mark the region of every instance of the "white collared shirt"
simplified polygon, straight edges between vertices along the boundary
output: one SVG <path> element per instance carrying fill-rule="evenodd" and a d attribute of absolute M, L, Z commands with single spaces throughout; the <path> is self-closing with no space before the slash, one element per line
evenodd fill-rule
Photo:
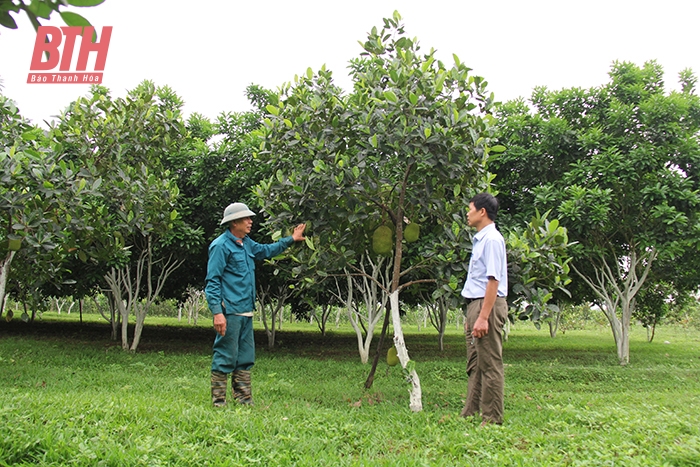
<path fill-rule="evenodd" d="M 495 224 L 491 223 L 480 230 L 474 237 L 471 258 L 469 263 L 468 274 L 461 295 L 466 298 L 484 298 L 489 277 L 492 277 L 498 281 L 497 297 L 506 297 L 508 290 L 507 259 L 504 238 L 496 228 Z"/>

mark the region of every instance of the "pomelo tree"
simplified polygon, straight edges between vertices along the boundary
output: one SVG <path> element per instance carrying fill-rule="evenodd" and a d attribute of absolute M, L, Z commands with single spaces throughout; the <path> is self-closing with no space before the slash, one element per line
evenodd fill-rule
<path fill-rule="evenodd" d="M 435 282 L 429 273 L 431 264 L 447 260 L 454 251 L 468 251 L 469 239 L 461 233 L 466 224 L 466 207 L 472 194 L 485 189 L 490 179 L 485 167 L 490 151 L 503 149 L 490 146 L 495 119 L 491 115 L 493 95 L 487 93 L 485 79 L 470 74 L 470 69 L 454 55 L 451 67 L 437 59 L 435 50 L 421 53 L 418 40 L 406 37 L 399 13 L 395 12 L 392 18 L 385 19 L 382 29 L 373 28 L 363 43 L 360 57 L 351 61 L 350 66 L 353 88 L 347 95 L 333 83 L 332 73 L 324 67 L 316 73 L 310 71 L 281 88 L 277 100 L 268 106 L 269 114 L 261 131 L 264 141 L 258 154 L 259 161 L 273 165 L 276 175 L 258 186 L 257 193 L 271 229 L 300 220 L 312 221 L 313 248 L 309 263 L 315 266 L 317 274 L 339 273 L 347 267 L 351 274 L 366 275 L 356 264 L 363 253 L 388 256 L 392 265 L 388 286 L 378 284 L 389 297 L 395 344 L 401 364 L 411 384 L 410 409 L 422 411 L 420 380 L 405 345 L 399 311 L 399 293 L 414 283 Z M 406 243 L 405 227 L 413 223 L 420 224 L 425 231 L 440 230 L 438 241 Z M 380 247 L 371 239 L 379 228 L 384 232 Z"/>
<path fill-rule="evenodd" d="M 684 265 L 683 258 L 696 249 L 700 231 L 698 212 L 700 202 L 700 100 L 695 93 L 696 78 L 688 69 L 680 73 L 681 90 L 668 93 L 664 90 L 663 69 L 653 60 L 640 67 L 631 63 L 617 62 L 611 67 L 609 83 L 586 90 L 577 88 L 552 91 L 538 87 L 531 97 L 532 111 L 522 100 L 501 107 L 503 139 L 509 150 L 494 171 L 504 176 L 497 181 L 510 201 L 506 206 L 552 211 L 567 229 L 569 239 L 578 243 L 570 249 L 574 258 L 570 264 L 586 291 L 572 286 L 579 300 L 592 299 L 600 305 L 611 326 L 621 365 L 629 363 L 629 330 L 637 296 L 656 264 L 676 264 L 675 273 L 655 278 L 673 283 L 683 279 L 682 269 L 696 270 L 692 262 Z"/>
<path fill-rule="evenodd" d="M 52 282 L 59 285 L 65 272 L 64 261 L 75 253 L 76 236 L 88 226 L 83 214 L 85 207 L 85 198 L 94 194 L 97 182 L 85 165 L 75 163 L 65 156 L 61 145 L 51 141 L 42 129 L 32 125 L 22 117 L 14 102 L 0 95 L 0 315 L 5 302 L 7 282 L 13 268 L 25 295 L 34 295 L 40 286 Z M 12 266 L 17 257 L 22 259 L 20 271 Z"/>
<path fill-rule="evenodd" d="M 158 297 L 167 279 L 183 262 L 175 253 L 179 249 L 187 249 L 202 243 L 201 231 L 191 228 L 182 221 L 177 211 L 179 191 L 172 173 L 163 168 L 168 153 L 177 151 L 183 137 L 183 124 L 180 114 L 181 100 L 167 87 L 158 87 L 146 80 L 122 98 L 112 98 L 106 88 L 94 86 L 89 96 L 77 99 L 60 118 L 58 124 L 50 130 L 54 141 L 62 146 L 66 158 L 89 167 L 93 177 L 100 180 L 99 186 L 93 186 L 98 192 L 93 196 L 84 198 L 83 218 L 87 219 L 90 227 L 81 233 L 76 246 L 79 259 L 85 264 L 102 268 L 102 282 L 111 294 L 121 316 L 121 340 L 124 349 L 137 350 L 144 322 L 150 306 Z M 133 339 L 129 343 L 128 320 L 133 313 L 136 323 Z"/>

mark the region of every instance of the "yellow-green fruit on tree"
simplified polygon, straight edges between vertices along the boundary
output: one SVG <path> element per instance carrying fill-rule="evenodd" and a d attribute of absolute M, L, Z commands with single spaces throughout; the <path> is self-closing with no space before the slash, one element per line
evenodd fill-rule
<path fill-rule="evenodd" d="M 8 242 L 8 250 L 11 251 L 18 251 L 21 247 L 22 240 L 20 239 L 9 239 Z"/>
<path fill-rule="evenodd" d="M 393 245 L 393 233 L 391 229 L 387 226 L 380 226 L 373 232 L 372 245 L 373 250 L 376 254 L 387 256 L 391 254 Z"/>
<path fill-rule="evenodd" d="M 415 242 L 419 239 L 420 233 L 420 225 L 416 223 L 408 224 L 404 230 L 404 239 L 409 243 Z"/>
<path fill-rule="evenodd" d="M 393 346 L 387 350 L 387 364 L 390 366 L 394 366 L 398 364 L 399 360 L 397 354 L 397 350 L 395 346 Z"/>

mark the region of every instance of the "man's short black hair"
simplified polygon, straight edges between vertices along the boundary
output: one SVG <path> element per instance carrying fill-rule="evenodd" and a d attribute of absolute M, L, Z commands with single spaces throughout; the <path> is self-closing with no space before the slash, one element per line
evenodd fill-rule
<path fill-rule="evenodd" d="M 492 195 L 486 192 L 475 195 L 470 201 L 470 203 L 473 203 L 475 208 L 479 210 L 483 208 L 486 210 L 487 215 L 490 220 L 495 222 L 499 206 L 497 199 Z"/>

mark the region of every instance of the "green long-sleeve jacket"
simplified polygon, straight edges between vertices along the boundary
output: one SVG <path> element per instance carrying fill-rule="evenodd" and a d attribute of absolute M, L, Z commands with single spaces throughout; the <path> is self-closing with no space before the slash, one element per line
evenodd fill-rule
<path fill-rule="evenodd" d="M 284 237 L 275 243 L 267 244 L 259 244 L 246 235 L 243 240 L 242 245 L 236 242 L 237 238 L 228 229 L 210 244 L 205 291 L 209 308 L 212 314 L 240 314 L 254 311 L 256 298 L 255 283 L 255 260 L 260 260 L 277 256 L 294 243 L 292 236 Z"/>

